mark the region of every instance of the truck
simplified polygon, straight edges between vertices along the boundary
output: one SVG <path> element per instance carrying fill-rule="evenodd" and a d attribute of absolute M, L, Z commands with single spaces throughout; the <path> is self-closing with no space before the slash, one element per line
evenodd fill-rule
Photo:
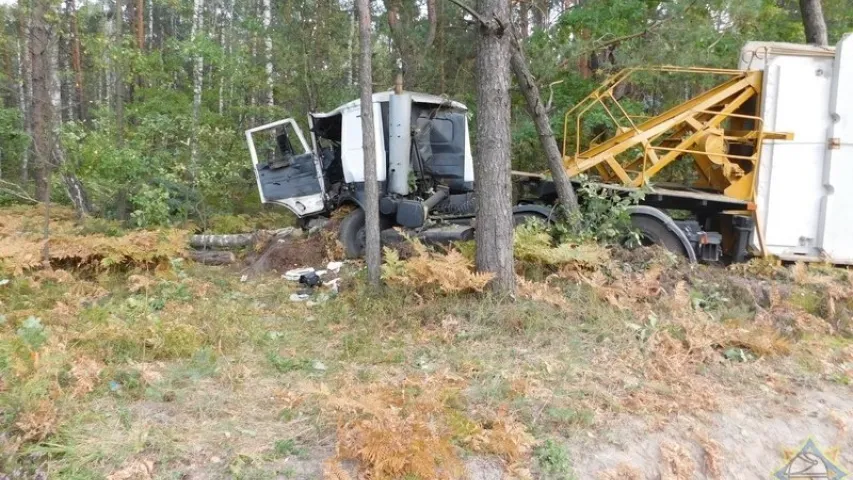
<path fill-rule="evenodd" d="M 586 181 L 617 196 L 643 190 L 642 199 L 628 210 L 642 243 L 660 245 L 695 262 L 742 261 L 754 255 L 773 255 L 787 261 L 822 261 L 853 265 L 853 88 L 853 35 L 847 34 L 835 48 L 771 42 L 748 42 L 742 49 L 737 69 L 682 67 L 634 67 L 617 72 L 564 114 L 563 165 L 573 182 Z M 399 90 L 375 93 L 372 98 L 378 180 L 380 188 L 379 210 L 383 239 L 401 230 L 428 241 L 437 242 L 472 239 L 476 221 L 475 182 L 467 106 L 441 96 Z M 261 201 L 285 206 L 302 220 L 328 214 L 348 204 L 354 207 L 340 224 L 339 237 L 348 257 L 359 257 L 364 247 L 364 182 L 360 101 L 356 99 L 329 112 L 308 114 L 310 146 L 297 122 L 291 117 L 245 131 Z M 707 76 L 709 87 L 652 116 L 632 115 L 624 102 L 634 76 L 647 74 Z M 517 193 L 513 213 L 516 224 L 532 219 L 551 221 L 557 202 L 556 189 L 546 173 L 514 172 Z M 682 181 L 673 183 L 665 174 L 678 166 Z"/>

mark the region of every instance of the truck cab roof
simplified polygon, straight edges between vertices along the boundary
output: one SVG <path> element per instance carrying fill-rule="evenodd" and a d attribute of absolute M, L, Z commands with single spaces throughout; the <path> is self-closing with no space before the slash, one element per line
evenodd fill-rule
<path fill-rule="evenodd" d="M 463 104 L 449 99 L 445 97 L 431 94 L 416 92 L 404 92 L 410 94 L 413 103 L 429 105 L 434 105 L 437 107 L 443 107 L 458 111 L 467 111 L 467 107 Z M 329 112 L 322 112 L 312 113 L 311 116 L 316 119 L 332 117 L 355 109 L 360 109 L 360 98 L 346 103 Z M 372 99 L 374 103 L 388 103 L 390 96 L 394 93 L 391 91 L 374 92 Z"/>

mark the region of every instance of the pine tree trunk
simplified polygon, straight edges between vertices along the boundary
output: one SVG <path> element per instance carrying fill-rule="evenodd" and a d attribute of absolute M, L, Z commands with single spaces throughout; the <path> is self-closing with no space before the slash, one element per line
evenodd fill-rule
<path fill-rule="evenodd" d="M 477 196 L 476 261 L 478 271 L 491 272 L 496 275 L 491 283 L 494 292 L 513 295 L 515 289 L 515 280 L 513 250 L 513 220 L 512 216 L 510 148 L 511 137 L 510 128 L 510 12 L 508 0 L 479 0 L 478 9 L 486 24 L 480 26 L 476 63 L 477 81 L 477 151 L 475 170 Z"/>
<path fill-rule="evenodd" d="M 50 190 L 49 186 L 51 167 L 50 158 L 54 132 L 50 129 L 53 121 L 52 102 L 50 84 L 51 80 L 50 35 L 46 17 L 49 7 L 48 0 L 35 0 L 33 4 L 32 21 L 30 31 L 29 53 L 30 53 L 32 77 L 32 90 L 33 148 L 36 176 L 36 195 L 38 200 L 45 203 L 49 201 Z"/>
<path fill-rule="evenodd" d="M 82 60 L 79 33 L 75 0 L 66 0 L 66 7 L 69 17 L 71 41 L 72 67 L 74 74 L 76 109 L 77 119 L 81 121 L 86 121 L 87 117 L 87 113 L 82 65 Z"/>
<path fill-rule="evenodd" d="M 377 176 L 375 140 L 373 117 L 372 57 L 371 28 L 371 18 L 369 4 L 369 0 L 357 0 L 359 20 L 360 44 L 361 50 L 359 76 L 361 107 L 361 117 L 364 161 L 365 191 L 364 207 L 365 211 L 365 255 L 368 271 L 368 278 L 371 285 L 378 286 L 380 281 L 381 260 L 379 218 L 379 196 Z"/>
<path fill-rule="evenodd" d="M 432 46 L 436 36 L 438 22 L 437 5 L 437 0 L 426 0 L 428 21 L 429 25 L 426 43 L 426 49 L 428 49 Z"/>
<path fill-rule="evenodd" d="M 822 46 L 828 46 L 828 38 L 827 29 L 820 0 L 799 0 L 800 9 L 807 43 Z"/>
<path fill-rule="evenodd" d="M 525 98 L 527 110 L 534 122 L 542 147 L 546 154 L 549 168 L 556 187 L 560 203 L 566 212 L 571 212 L 577 209 L 577 199 L 572 185 L 563 165 L 562 156 L 557 145 L 546 110 L 541 100 L 541 96 L 535 80 L 530 71 L 521 45 L 516 35 L 512 34 L 511 39 L 511 65 L 520 89 Z"/>

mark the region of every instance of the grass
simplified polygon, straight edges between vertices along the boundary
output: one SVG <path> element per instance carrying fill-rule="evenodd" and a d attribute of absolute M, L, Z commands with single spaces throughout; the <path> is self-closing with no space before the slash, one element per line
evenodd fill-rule
<path fill-rule="evenodd" d="M 850 342 L 842 331 L 811 328 L 818 323 L 849 324 L 843 301 L 827 301 L 851 289 L 847 275 L 824 268 L 795 275 L 777 267 L 749 267 L 755 270 L 692 269 L 645 257 L 641 265 L 589 255 L 581 262 L 555 267 L 541 264 L 541 254 L 530 269 L 549 272 L 525 287 L 515 300 L 486 294 L 449 292 L 450 284 L 429 288 L 391 282 L 380 296 L 354 278 L 337 297 L 313 307 L 288 301 L 296 287 L 273 275 L 242 282 L 234 270 L 172 262 L 167 268 L 100 271 L 31 272 L 12 277 L 0 290 L 0 429 L 5 435 L 0 454 L 0 470 L 50 471 L 50 478 L 98 479 L 152 470 L 154 478 L 270 478 L 319 478 L 355 459 L 375 474 L 414 478 L 455 471 L 470 458 L 498 458 L 511 475 L 539 478 L 576 478 L 565 442 L 621 414 L 650 415 L 711 410 L 739 396 L 760 391 L 766 372 L 785 378 L 816 376 L 841 385 L 850 384 Z M 820 298 L 777 295 L 766 301 L 752 297 L 753 283 L 764 274 L 797 292 L 833 291 Z M 418 455 L 417 441 L 440 453 L 428 458 Z M 111 225 L 89 225 L 90 231 L 109 231 Z"/>

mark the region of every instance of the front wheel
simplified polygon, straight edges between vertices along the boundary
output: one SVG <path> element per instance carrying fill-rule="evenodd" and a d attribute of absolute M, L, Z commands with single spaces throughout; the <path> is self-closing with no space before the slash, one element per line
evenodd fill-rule
<path fill-rule="evenodd" d="M 339 240 L 344 248 L 345 257 L 349 259 L 355 259 L 363 256 L 366 242 L 365 219 L 365 213 L 361 208 L 357 208 L 346 216 L 340 225 L 339 232 Z M 387 217 L 380 215 L 380 231 L 393 226 L 393 222 Z"/>
<path fill-rule="evenodd" d="M 346 216 L 340 225 L 339 234 L 339 239 L 344 248 L 345 258 L 352 259 L 362 257 L 364 251 L 366 238 L 365 231 L 365 213 L 361 208 L 357 208 Z"/>

